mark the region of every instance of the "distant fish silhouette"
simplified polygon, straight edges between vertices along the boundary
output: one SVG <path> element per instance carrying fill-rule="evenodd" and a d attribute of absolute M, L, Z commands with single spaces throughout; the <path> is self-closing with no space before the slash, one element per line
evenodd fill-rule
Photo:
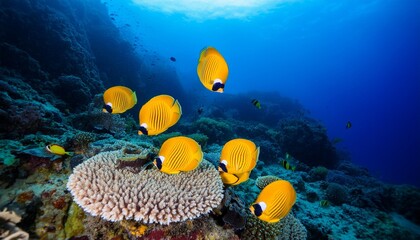
<path fill-rule="evenodd" d="M 346 125 L 346 129 L 350 129 L 352 126 L 352 124 L 349 120 Z"/>
<path fill-rule="evenodd" d="M 320 206 L 326 208 L 324 207 L 328 207 L 330 204 L 328 200 L 321 200 L 320 202 Z"/>
<path fill-rule="evenodd" d="M 174 57 L 170 57 L 170 59 L 172 62 L 176 62 L 176 58 Z"/>
<path fill-rule="evenodd" d="M 284 169 L 288 170 L 295 171 L 296 167 L 297 166 L 292 166 L 288 161 L 284 160 L 282 160 L 281 163 Z"/>
<path fill-rule="evenodd" d="M 204 109 L 203 107 L 199 107 L 197 110 L 198 115 L 201 115 L 203 113 Z"/>
<path fill-rule="evenodd" d="M 253 99 L 251 102 L 256 108 L 261 109 L 261 105 L 259 101 L 257 99 Z"/>

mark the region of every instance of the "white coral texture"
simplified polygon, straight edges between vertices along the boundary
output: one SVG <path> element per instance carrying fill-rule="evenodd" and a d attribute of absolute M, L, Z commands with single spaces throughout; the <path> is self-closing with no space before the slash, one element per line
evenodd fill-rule
<path fill-rule="evenodd" d="M 145 223 L 151 223 L 168 224 L 172 222 L 178 222 L 196 218 L 209 212 L 219 204 L 223 197 L 223 184 L 215 167 L 204 159 L 196 170 L 170 175 L 161 172 L 156 169 L 149 169 L 134 173 L 128 169 L 117 169 L 117 159 L 121 155 L 121 151 L 112 151 L 98 154 L 77 166 L 69 178 L 67 185 L 76 203 L 93 216 L 99 216 L 108 221 L 117 221 L 133 219 Z"/>

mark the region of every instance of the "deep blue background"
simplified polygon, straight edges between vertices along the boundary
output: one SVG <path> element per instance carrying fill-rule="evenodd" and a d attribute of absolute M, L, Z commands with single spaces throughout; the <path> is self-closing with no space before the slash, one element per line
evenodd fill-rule
<path fill-rule="evenodd" d="M 340 137 L 343 141 L 339 146 L 349 151 L 355 163 L 370 169 L 371 173 L 384 181 L 394 183 L 408 183 L 420 186 L 420 85 L 420 0 L 404 0 L 300 1 L 285 3 L 268 13 L 243 19 L 190 19 L 181 13 L 166 14 L 134 5 L 129 1 L 106 1 L 110 8 L 110 14 L 116 14 L 115 21 L 127 39 L 140 46 L 139 53 L 155 61 L 160 61 L 175 68 L 185 88 L 196 92 L 205 91 L 196 75 L 196 65 L 200 49 L 206 46 L 215 46 L 225 57 L 231 69 L 225 93 L 240 93 L 255 89 L 262 90 L 276 90 L 284 95 L 298 100 L 311 112 L 311 116 L 323 122 L 331 138 Z M 347 130 L 344 126 L 349 119 L 354 126 Z M 175 63 L 168 60 L 172 55 L 178 59 Z"/>

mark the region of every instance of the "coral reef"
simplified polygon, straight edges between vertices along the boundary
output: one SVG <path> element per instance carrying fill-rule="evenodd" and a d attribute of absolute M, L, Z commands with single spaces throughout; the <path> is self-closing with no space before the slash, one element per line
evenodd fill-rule
<path fill-rule="evenodd" d="M 225 121 L 223 120 L 216 120 L 211 118 L 205 117 L 203 117 L 194 122 L 193 127 L 195 130 L 196 128 L 199 133 L 205 134 L 208 138 L 208 143 L 210 144 L 214 143 L 223 144 L 230 140 L 234 137 L 234 133 L 231 126 Z"/>
<path fill-rule="evenodd" d="M 16 214 L 15 212 L 11 211 L 7 211 L 7 209 L 2 210 L 4 211 L 0 211 L 0 238 L 6 240 L 18 239 L 19 240 L 25 240 L 29 239 L 29 233 L 25 232 L 15 225 L 21 221 L 21 217 Z"/>
<path fill-rule="evenodd" d="M 19 78 L 12 78 L 3 76 L 0 80 L 0 88 L 1 92 L 0 97 L 1 106 L 0 115 L 0 132 L 2 136 L 11 139 L 20 138 L 27 134 L 39 132 L 51 134 L 62 134 L 66 128 L 63 124 L 63 117 L 59 110 L 52 105 L 44 98 L 39 95 L 30 85 Z"/>
<path fill-rule="evenodd" d="M 148 56 L 139 58 L 134 47 L 122 39 L 103 1 L 63 0 L 50 1 L 40 0 L 22 1 L 0 0 L 0 207 L 13 210 L 0 212 L 0 238 L 7 239 L 268 239 L 420 239 L 420 191 L 417 187 L 387 185 L 372 177 L 366 169 L 353 165 L 346 154 L 335 149 L 341 145 L 329 142 L 326 131 L 320 123 L 307 117 L 305 109 L 296 101 L 283 97 L 276 93 L 252 93 L 203 96 L 193 91 L 186 94 L 182 88 L 175 68 L 159 61 L 150 66 Z M 153 137 L 136 135 L 138 107 L 122 115 L 101 113 L 103 102 L 101 91 L 112 85 L 124 85 L 137 90 L 139 104 L 162 92 L 177 96 L 183 106 L 184 118 L 170 132 Z M 251 139 L 260 147 L 260 158 L 248 181 L 237 186 L 223 189 L 216 167 L 219 163 L 220 154 L 223 144 L 235 137 Z M 205 160 L 199 169 L 174 176 L 168 176 L 156 170 L 150 163 L 165 139 L 183 134 L 199 142 L 204 152 Z M 250 213 L 248 207 L 264 186 L 274 179 L 285 179 L 291 182 L 296 190 L 298 198 L 290 214 L 276 224 L 263 223 Z M 45 144 L 58 143 L 75 154 L 66 158 L 45 152 Z M 298 165 L 296 171 L 285 170 L 280 164 L 287 151 L 292 156 L 289 164 Z M 261 109 L 255 108 L 250 102 L 250 95 L 261 102 Z M 327 208 L 320 205 L 323 199 L 331 203 Z"/>
<path fill-rule="evenodd" d="M 126 134 L 125 129 L 126 131 L 125 119 L 119 115 L 111 114 L 102 112 L 102 111 L 97 110 L 95 111 L 90 111 L 84 112 L 77 114 L 72 115 L 71 120 L 73 127 L 79 130 L 87 132 L 108 133 L 113 135 L 114 137 L 119 138 L 123 137 Z"/>
<path fill-rule="evenodd" d="M 261 189 L 265 188 L 266 186 L 272 182 L 282 179 L 276 176 L 270 175 L 268 176 L 261 176 L 257 178 L 255 183 L 258 188 Z"/>
<path fill-rule="evenodd" d="M 111 221 L 117 221 L 134 219 L 146 223 L 156 223 L 165 224 L 192 219 L 209 212 L 212 208 L 217 206 L 223 198 L 222 183 L 215 168 L 204 160 L 196 170 L 176 175 L 168 175 L 154 169 L 141 171 L 137 174 L 123 168 L 117 170 L 117 160 L 121 155 L 120 151 L 103 152 L 84 162 L 75 168 L 73 173 L 70 177 L 67 186 L 74 197 L 74 201 L 86 211 L 94 216 L 98 216 Z"/>
<path fill-rule="evenodd" d="M 285 217 L 276 223 L 267 223 L 258 219 L 253 215 L 249 214 L 247 220 L 247 225 L 244 232 L 241 235 L 241 239 L 247 240 L 248 239 L 254 239 L 269 240 L 273 239 L 292 240 L 303 240 L 307 238 L 307 232 L 305 228 L 301 222 L 290 213 Z"/>
<path fill-rule="evenodd" d="M 317 166 L 319 167 L 312 168 L 309 172 L 311 182 L 312 181 L 316 181 L 325 180 L 327 176 L 328 173 L 328 169 L 322 166 Z"/>
<path fill-rule="evenodd" d="M 74 134 L 71 138 L 67 140 L 67 144 L 66 145 L 70 147 L 73 151 L 80 154 L 81 153 L 85 153 L 89 148 L 90 143 L 94 142 L 96 139 L 96 135 L 90 132 L 79 131 Z"/>
<path fill-rule="evenodd" d="M 348 192 L 347 188 L 341 185 L 334 183 L 330 183 L 327 188 L 326 191 L 325 195 L 327 200 L 336 205 L 340 205 L 347 202 L 348 200 Z"/>
<path fill-rule="evenodd" d="M 284 152 L 288 152 L 289 154 L 310 166 L 317 166 L 319 165 L 327 167 L 335 167 L 338 163 L 338 157 L 334 147 L 329 140 L 325 129 L 318 123 L 311 121 L 300 119 L 283 119 L 279 126 L 279 134 L 277 139 L 278 143 Z"/>

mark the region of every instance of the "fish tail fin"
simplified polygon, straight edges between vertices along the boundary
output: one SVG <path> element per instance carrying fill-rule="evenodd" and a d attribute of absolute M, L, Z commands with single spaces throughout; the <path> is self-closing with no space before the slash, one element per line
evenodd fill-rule
<path fill-rule="evenodd" d="M 65 155 L 70 156 L 72 156 L 76 153 L 72 152 L 65 152 Z"/>
<path fill-rule="evenodd" d="M 134 105 L 137 104 L 137 98 L 135 90 L 132 95 L 132 97 Z"/>
<path fill-rule="evenodd" d="M 175 100 L 172 106 L 173 109 L 174 107 L 175 112 L 178 113 L 180 114 L 178 115 L 182 115 L 182 108 L 179 102 L 177 101 L 179 100 Z"/>
<path fill-rule="evenodd" d="M 172 106 L 173 111 L 173 115 L 171 125 L 173 125 L 177 123 L 180 118 L 182 114 L 182 108 L 178 101 L 179 100 L 175 100 Z"/>
<path fill-rule="evenodd" d="M 256 161 L 257 163 L 259 158 L 260 152 L 260 148 L 259 145 L 256 149 Z"/>

